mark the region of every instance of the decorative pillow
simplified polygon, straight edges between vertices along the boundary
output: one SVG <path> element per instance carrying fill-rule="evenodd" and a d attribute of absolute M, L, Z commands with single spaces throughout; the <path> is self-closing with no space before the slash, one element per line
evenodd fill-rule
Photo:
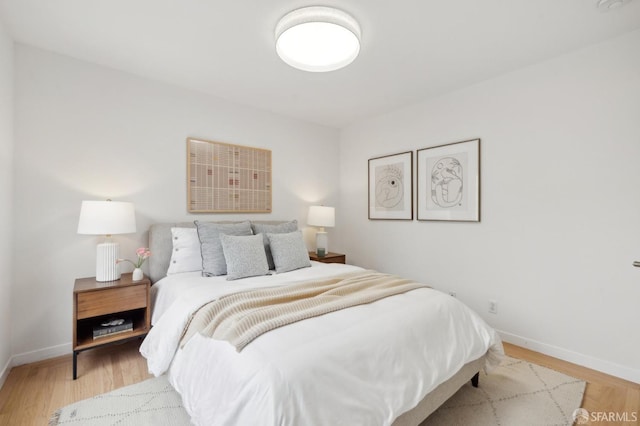
<path fill-rule="evenodd" d="M 187 228 L 171 227 L 173 247 L 167 275 L 185 272 L 202 271 L 202 258 L 199 238 L 196 228 Z"/>
<path fill-rule="evenodd" d="M 202 260 L 202 272 L 203 276 L 213 276 L 224 275 L 227 273 L 226 268 L 226 264 L 222 246 L 220 240 L 220 235 L 248 236 L 252 235 L 251 227 L 249 221 L 237 223 L 227 224 L 195 221 L 201 246 Z"/>
<path fill-rule="evenodd" d="M 276 272 L 280 273 L 311 266 L 310 260 L 306 246 L 303 240 L 302 232 L 299 230 L 294 232 L 282 234 L 278 234 L 268 233 L 267 235 L 269 242 L 275 265 Z"/>
<path fill-rule="evenodd" d="M 248 236 L 234 236 L 222 234 L 220 239 L 223 249 L 224 256 L 226 260 L 227 280 L 232 280 L 254 276 L 265 275 L 269 273 L 268 265 L 263 243 L 263 237 L 261 234 Z"/>
<path fill-rule="evenodd" d="M 293 220 L 285 223 L 277 224 L 268 224 L 250 223 L 254 234 L 263 234 L 264 238 L 264 248 L 266 253 L 269 269 L 275 269 L 275 267 L 267 236 L 267 233 L 288 233 L 296 231 L 298 228 L 297 224 L 297 220 Z"/>

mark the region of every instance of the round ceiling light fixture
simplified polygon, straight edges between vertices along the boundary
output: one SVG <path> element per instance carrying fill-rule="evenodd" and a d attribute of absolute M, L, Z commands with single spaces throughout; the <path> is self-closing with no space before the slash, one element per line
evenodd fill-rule
<path fill-rule="evenodd" d="M 305 71 L 316 72 L 325 72 L 340 69 L 350 64 L 359 54 L 361 33 L 359 24 L 352 16 L 338 9 L 320 6 L 313 6 L 294 10 L 283 17 L 278 23 L 275 30 L 276 50 L 281 59 L 291 66 Z"/>

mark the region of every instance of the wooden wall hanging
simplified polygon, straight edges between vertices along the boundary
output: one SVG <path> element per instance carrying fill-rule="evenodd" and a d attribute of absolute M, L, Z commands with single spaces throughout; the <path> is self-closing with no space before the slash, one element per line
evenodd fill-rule
<path fill-rule="evenodd" d="M 192 213 L 270 213 L 272 209 L 272 159 L 270 150 L 196 139 L 187 138 L 187 177 L 188 211 Z"/>

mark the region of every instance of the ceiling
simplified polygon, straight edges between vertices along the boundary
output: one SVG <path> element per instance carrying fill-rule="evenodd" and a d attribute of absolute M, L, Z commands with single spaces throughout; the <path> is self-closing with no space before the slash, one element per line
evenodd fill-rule
<path fill-rule="evenodd" d="M 632 1 L 624 6 L 605 12 L 598 10 L 595 0 L 326 0 L 321 2 L 293 0 L 0 0 L 0 19 L 16 41 L 160 81 L 211 94 L 233 102 L 324 125 L 339 128 L 365 117 L 382 113 L 479 82 L 640 28 L 640 1 Z M 309 73 L 292 68 L 280 60 L 275 52 L 273 33 L 278 20 L 291 10 L 310 5 L 335 6 L 353 15 L 362 27 L 362 45 L 359 57 L 347 68 L 327 73 Z"/>

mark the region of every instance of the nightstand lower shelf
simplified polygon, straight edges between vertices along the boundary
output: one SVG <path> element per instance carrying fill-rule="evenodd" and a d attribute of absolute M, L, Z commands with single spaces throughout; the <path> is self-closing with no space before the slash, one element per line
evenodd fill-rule
<path fill-rule="evenodd" d="M 104 345 L 104 344 L 136 336 L 145 335 L 149 330 L 146 325 L 145 320 L 145 309 L 124 312 L 121 312 L 116 315 L 112 315 L 101 317 L 92 318 L 84 320 L 78 320 L 77 325 L 77 341 L 76 350 L 81 351 Z M 117 333 L 108 336 L 93 338 L 93 327 L 107 319 L 115 317 L 113 316 L 119 316 L 125 318 L 131 318 L 133 321 L 133 329 L 129 331 Z"/>

